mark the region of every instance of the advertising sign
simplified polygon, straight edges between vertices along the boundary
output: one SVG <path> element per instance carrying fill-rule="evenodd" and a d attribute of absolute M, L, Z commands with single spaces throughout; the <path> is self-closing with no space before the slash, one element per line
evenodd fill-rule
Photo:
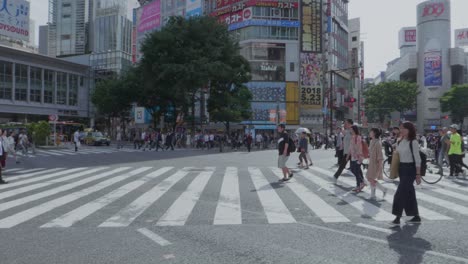
<path fill-rule="evenodd" d="M 426 87 L 435 86 L 441 86 L 442 84 L 442 70 L 441 53 L 440 49 L 435 51 L 431 51 L 425 52 L 424 57 L 424 84 Z"/>
<path fill-rule="evenodd" d="M 219 21 L 222 22 L 226 23 L 228 25 L 235 23 L 238 23 L 249 20 L 252 18 L 252 9 L 251 7 L 236 12 L 234 13 L 230 13 L 219 16 Z"/>
<path fill-rule="evenodd" d="M 8 36 L 9 37 L 26 41 L 29 41 L 29 25 L 30 5 L 28 1 L 22 0 L 0 0 L 0 35 Z"/>
<path fill-rule="evenodd" d="M 404 33 L 405 42 L 415 43 L 416 41 L 416 29 L 412 29 L 414 30 L 405 30 Z"/>
<path fill-rule="evenodd" d="M 311 52 L 322 53 L 322 9 L 321 0 L 301 0 L 300 17 L 301 21 L 300 42 L 300 47 L 302 52 Z"/>
<path fill-rule="evenodd" d="M 421 23 L 434 20 L 449 20 L 450 18 L 450 2 L 447 0 L 440 0 L 438 1 L 427 1 L 419 5 L 418 6 L 418 23 Z"/>
<path fill-rule="evenodd" d="M 399 32 L 399 48 L 401 48 L 405 46 L 416 46 L 417 44 L 417 31 L 416 27 L 404 27 L 406 28 L 401 28 Z"/>
<path fill-rule="evenodd" d="M 245 8 L 256 6 L 261 7 L 269 7 L 283 9 L 297 9 L 298 7 L 298 3 L 296 2 L 293 3 L 289 2 L 270 1 L 252 0 L 248 0 L 250 1 L 235 4 L 230 6 L 225 6 L 221 8 L 217 9 L 209 15 L 214 16 L 219 16 L 228 13 L 232 12 L 236 12 Z"/>
<path fill-rule="evenodd" d="M 135 114 L 134 119 L 136 124 L 144 124 L 145 122 L 145 113 L 146 111 L 144 107 L 135 107 L 135 111 L 134 112 Z"/>
<path fill-rule="evenodd" d="M 285 27 L 289 27 L 298 28 L 299 26 L 299 21 L 283 20 L 276 20 L 256 19 L 250 19 L 252 20 L 241 21 L 243 22 L 236 23 L 229 25 L 228 30 L 230 31 L 242 28 L 249 26 L 270 26 Z"/>
<path fill-rule="evenodd" d="M 147 32 L 153 30 L 157 28 L 161 25 L 161 11 L 160 0 L 156 0 L 144 6 L 139 20 L 138 27 L 138 32 L 141 33 Z"/>
<path fill-rule="evenodd" d="M 201 0 L 186 0 L 186 17 L 198 16 L 202 15 L 202 11 Z"/>
<path fill-rule="evenodd" d="M 322 85 L 321 78 L 322 78 L 320 54 L 310 53 L 300 53 L 300 61 L 301 65 L 300 72 L 300 100 L 301 106 L 305 108 L 316 109 L 320 109 L 322 104 Z"/>
<path fill-rule="evenodd" d="M 468 46 L 468 28 L 463 28 L 465 29 L 459 29 L 455 30 L 455 47 L 461 47 Z"/>

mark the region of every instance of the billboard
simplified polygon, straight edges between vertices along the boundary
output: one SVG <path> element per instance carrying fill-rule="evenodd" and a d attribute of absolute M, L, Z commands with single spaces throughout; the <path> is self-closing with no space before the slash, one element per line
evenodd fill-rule
<path fill-rule="evenodd" d="M 404 46 L 416 46 L 417 44 L 417 31 L 416 27 L 406 27 L 399 30 L 399 46 L 400 48 Z"/>
<path fill-rule="evenodd" d="M 433 50 L 425 52 L 424 57 L 424 86 L 428 87 L 435 86 L 441 86 L 442 84 L 442 70 L 441 51 L 439 50 Z"/>
<path fill-rule="evenodd" d="M 455 47 L 461 47 L 468 46 L 468 28 L 463 28 L 465 29 L 456 29 L 455 32 Z"/>
<path fill-rule="evenodd" d="M 252 7 L 250 7 L 242 10 L 240 10 L 236 12 L 224 14 L 218 17 L 219 21 L 222 22 L 227 23 L 225 24 L 230 25 L 234 23 L 238 23 L 249 20 L 252 18 Z"/>
<path fill-rule="evenodd" d="M 301 0 L 300 17 L 301 24 L 300 39 L 300 48 L 302 52 L 309 52 L 322 53 L 322 29 L 323 25 L 322 20 L 322 0 Z"/>
<path fill-rule="evenodd" d="M 29 23 L 30 5 L 28 1 L 24 0 L 0 0 L 1 5 L 0 8 L 0 34 L 11 38 L 18 39 L 25 41 L 29 41 Z"/>
<path fill-rule="evenodd" d="M 145 33 L 149 31 L 151 31 L 161 26 L 161 11 L 160 0 L 156 0 L 144 6 L 143 6 L 141 14 L 139 18 L 137 30 L 138 30 L 138 33 Z"/>
<path fill-rule="evenodd" d="M 428 21 L 439 20 L 450 20 L 450 2 L 447 0 L 440 0 L 438 1 L 427 1 L 422 3 L 418 5 L 418 24 L 420 24 Z"/>
<path fill-rule="evenodd" d="M 249 26 L 270 26 L 285 27 L 289 27 L 298 28 L 300 22 L 298 21 L 284 20 L 276 20 L 256 19 L 252 19 L 248 20 L 245 20 L 241 22 L 229 25 L 228 30 L 231 30 L 230 31 L 242 28 Z"/>
<path fill-rule="evenodd" d="M 186 17 L 198 16 L 202 15 L 202 4 L 201 0 L 186 0 Z"/>
<path fill-rule="evenodd" d="M 321 54 L 311 53 L 300 53 L 300 102 L 302 107 L 312 109 L 320 109 L 322 104 L 322 82 L 321 57 L 320 59 Z"/>

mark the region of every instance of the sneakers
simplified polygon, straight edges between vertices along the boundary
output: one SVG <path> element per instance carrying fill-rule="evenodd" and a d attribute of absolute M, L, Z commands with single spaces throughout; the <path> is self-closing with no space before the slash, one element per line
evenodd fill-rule
<path fill-rule="evenodd" d="M 293 178 L 294 174 L 292 172 L 289 176 L 289 179 L 288 180 L 292 178 Z"/>
<path fill-rule="evenodd" d="M 411 220 L 410 220 L 406 223 L 420 224 L 421 222 L 421 218 L 418 216 L 413 217 Z"/>
<path fill-rule="evenodd" d="M 398 217 L 390 223 L 390 225 L 395 226 L 400 226 L 401 222 L 400 221 L 400 217 Z"/>
<path fill-rule="evenodd" d="M 286 182 L 290 180 L 290 178 L 283 178 L 278 181 L 282 182 Z"/>
<path fill-rule="evenodd" d="M 7 182 L 2 179 L 0 179 L 0 184 L 6 184 L 9 182 Z"/>

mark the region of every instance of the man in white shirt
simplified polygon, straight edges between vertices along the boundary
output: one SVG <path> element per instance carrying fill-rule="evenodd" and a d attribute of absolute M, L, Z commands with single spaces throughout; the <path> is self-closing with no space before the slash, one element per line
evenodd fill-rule
<path fill-rule="evenodd" d="M 263 140 L 263 138 L 261 134 L 260 133 L 256 135 L 256 141 L 257 149 L 259 149 Z"/>
<path fill-rule="evenodd" d="M 214 147 L 214 134 L 212 133 L 210 133 L 209 138 L 209 147 L 212 148 Z"/>
<path fill-rule="evenodd" d="M 80 144 L 80 137 L 79 128 L 76 132 L 75 130 L 74 136 L 74 140 L 73 141 L 75 145 L 75 152 L 79 151 L 78 150 L 78 148 Z"/>

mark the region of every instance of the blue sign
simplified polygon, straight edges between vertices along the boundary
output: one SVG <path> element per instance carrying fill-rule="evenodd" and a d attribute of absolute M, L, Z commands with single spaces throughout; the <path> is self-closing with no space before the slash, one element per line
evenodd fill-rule
<path fill-rule="evenodd" d="M 252 19 L 250 20 L 246 20 L 238 23 L 230 24 L 228 28 L 229 31 L 234 30 L 242 28 L 249 26 L 271 26 L 286 27 L 290 27 L 297 28 L 300 26 L 300 22 L 298 21 L 282 20 L 274 20 L 256 19 Z"/>
<path fill-rule="evenodd" d="M 430 52 L 425 52 L 424 59 L 424 84 L 426 87 L 435 86 L 441 86 L 442 84 L 442 71 L 441 52 L 439 51 L 428 51 Z"/>
<path fill-rule="evenodd" d="M 186 15 L 185 13 L 186 18 L 188 18 L 194 16 L 198 16 L 202 15 L 202 5 L 201 0 L 186 0 Z"/>

